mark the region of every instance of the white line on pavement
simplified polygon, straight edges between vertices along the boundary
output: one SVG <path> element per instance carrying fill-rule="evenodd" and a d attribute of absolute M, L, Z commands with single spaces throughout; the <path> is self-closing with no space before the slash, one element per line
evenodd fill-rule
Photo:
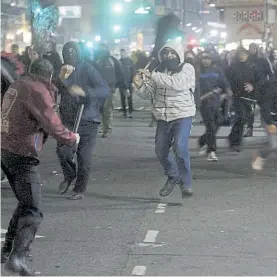
<path fill-rule="evenodd" d="M 155 212 L 156 213 L 164 213 L 166 208 L 167 204 L 160 203 L 160 205 L 159 203 Z"/>
<path fill-rule="evenodd" d="M 159 232 L 159 231 L 152 230 L 148 230 L 143 242 L 146 243 L 155 243 L 156 238 Z"/>
<path fill-rule="evenodd" d="M 145 266 L 135 266 L 131 274 L 134 275 L 138 276 L 142 276 L 145 275 L 147 267 Z"/>

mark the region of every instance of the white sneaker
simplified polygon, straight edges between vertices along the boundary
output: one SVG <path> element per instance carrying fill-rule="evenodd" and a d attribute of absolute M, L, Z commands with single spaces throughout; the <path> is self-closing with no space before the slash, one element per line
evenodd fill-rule
<path fill-rule="evenodd" d="M 207 160 L 213 162 L 218 161 L 218 157 L 216 156 L 215 152 L 210 152 L 208 156 Z"/>
<path fill-rule="evenodd" d="M 255 170 L 259 171 L 263 170 L 264 166 L 266 160 L 258 156 L 257 156 L 255 160 L 252 163 L 252 168 Z"/>
<path fill-rule="evenodd" d="M 207 148 L 205 146 L 203 147 L 201 147 L 199 152 L 199 156 L 205 156 L 207 152 L 205 148 Z"/>

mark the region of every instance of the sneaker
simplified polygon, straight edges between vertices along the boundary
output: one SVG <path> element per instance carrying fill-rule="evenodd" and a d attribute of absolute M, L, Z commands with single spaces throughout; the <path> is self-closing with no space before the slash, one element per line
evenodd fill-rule
<path fill-rule="evenodd" d="M 103 133 L 102 136 L 102 138 L 110 138 L 111 134 L 109 133 Z"/>
<path fill-rule="evenodd" d="M 132 119 L 133 117 L 132 113 L 129 113 L 129 118 Z"/>
<path fill-rule="evenodd" d="M 175 180 L 173 180 L 170 178 L 169 177 L 166 183 L 160 191 L 160 196 L 165 197 L 171 194 L 173 190 L 176 185 L 177 184 L 179 183 L 179 179 Z"/>
<path fill-rule="evenodd" d="M 81 193 L 74 193 L 74 191 L 72 195 L 67 198 L 70 200 L 82 200 L 84 197 L 85 196 Z"/>
<path fill-rule="evenodd" d="M 218 157 L 216 156 L 215 152 L 210 152 L 207 159 L 209 161 L 214 162 L 218 161 Z"/>
<path fill-rule="evenodd" d="M 255 171 L 259 171 L 263 170 L 264 166 L 266 160 L 262 158 L 259 156 L 257 156 L 252 163 L 252 169 L 257 170 Z"/>
<path fill-rule="evenodd" d="M 180 182 L 179 185 L 182 195 L 182 197 L 183 199 L 189 197 L 193 196 L 193 189 L 191 188 L 186 188 L 182 182 Z"/>

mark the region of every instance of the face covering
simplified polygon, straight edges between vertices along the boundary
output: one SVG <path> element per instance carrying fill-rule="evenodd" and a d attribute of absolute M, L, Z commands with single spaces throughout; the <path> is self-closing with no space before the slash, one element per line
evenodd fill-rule
<path fill-rule="evenodd" d="M 76 49 L 72 48 L 67 48 L 69 49 L 65 49 L 63 55 L 64 63 L 69 65 L 76 66 L 78 61 L 78 58 Z"/>
<path fill-rule="evenodd" d="M 176 69 L 178 67 L 179 63 L 179 59 L 178 58 L 174 58 L 172 59 L 164 60 L 163 63 L 164 67 L 170 71 L 172 71 Z"/>

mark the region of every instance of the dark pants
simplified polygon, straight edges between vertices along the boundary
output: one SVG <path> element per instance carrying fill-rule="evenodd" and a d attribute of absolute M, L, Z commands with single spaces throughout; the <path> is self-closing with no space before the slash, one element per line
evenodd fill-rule
<path fill-rule="evenodd" d="M 256 106 L 254 105 L 249 101 L 245 100 L 246 103 L 243 105 L 245 105 L 246 113 L 247 114 L 249 115 L 247 119 L 247 128 L 252 129 L 253 129 L 253 127 L 255 119 L 255 110 Z"/>
<path fill-rule="evenodd" d="M 202 115 L 203 123 L 205 124 L 206 130 L 205 134 L 200 137 L 199 140 L 199 146 L 202 147 L 206 145 L 207 145 L 207 153 L 213 152 L 217 151 L 216 138 L 216 134 L 219 128 L 220 120 L 220 102 L 216 103 L 216 105 L 204 100 L 200 107 L 201 117 Z"/>
<path fill-rule="evenodd" d="M 172 179 L 176 180 L 180 179 L 186 188 L 192 188 L 192 179 L 190 161 L 188 141 L 189 141 L 190 133 L 192 125 L 192 119 L 193 118 L 189 117 L 168 122 L 160 120 L 157 123 L 156 137 L 155 144 L 155 151 L 158 158 L 160 162 L 164 169 L 166 175 Z M 170 152 L 172 146 L 175 153 L 175 157 L 174 158 Z"/>
<path fill-rule="evenodd" d="M 6 235 L 6 242 L 13 241 L 14 251 L 17 252 L 23 253 L 29 250 L 29 247 L 33 240 L 43 217 L 42 213 L 40 210 L 39 206 L 41 198 L 41 178 L 38 172 L 38 167 L 39 162 L 37 159 L 24 157 L 13 154 L 5 150 L 2 150 L 1 155 L 1 166 L 8 179 L 15 196 L 19 202 L 10 222 Z"/>
<path fill-rule="evenodd" d="M 131 94 L 127 97 L 125 91 L 126 90 L 120 89 L 121 102 L 121 106 L 124 114 L 128 113 L 127 112 L 126 105 L 126 98 L 127 98 L 128 104 L 129 113 L 132 113 L 133 111 L 133 99 L 132 94 L 133 94 L 131 86 L 129 89 L 130 93 Z"/>
<path fill-rule="evenodd" d="M 75 185 L 73 192 L 78 193 L 82 193 L 86 191 L 87 186 L 92 165 L 92 152 L 96 143 L 96 139 L 98 131 L 98 123 L 89 122 L 88 124 L 84 125 L 80 125 L 78 132 L 80 136 L 80 140 L 77 151 L 77 166 L 74 160 L 74 148 L 64 145 L 57 144 L 57 153 L 63 172 L 65 181 L 71 182 L 77 177 Z M 73 129 L 73 126 L 66 126 L 71 130 Z"/>
<path fill-rule="evenodd" d="M 249 119 L 249 117 L 251 117 L 253 113 L 252 107 L 249 103 L 249 101 L 238 98 L 237 97 L 234 101 L 235 118 L 233 127 L 229 136 L 230 147 L 231 146 L 241 146 L 243 137 L 244 125 L 248 123 Z"/>

